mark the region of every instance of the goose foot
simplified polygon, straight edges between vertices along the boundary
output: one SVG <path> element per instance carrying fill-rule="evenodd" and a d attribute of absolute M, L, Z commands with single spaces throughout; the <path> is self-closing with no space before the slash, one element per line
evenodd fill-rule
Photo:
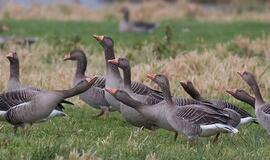
<path fill-rule="evenodd" d="M 213 143 L 217 143 L 218 141 L 218 139 L 220 135 L 220 133 L 217 133 L 213 140 Z"/>
<path fill-rule="evenodd" d="M 174 141 L 176 141 L 178 136 L 178 132 L 175 132 L 174 139 Z"/>
<path fill-rule="evenodd" d="M 94 116 L 95 118 L 96 116 L 96 118 L 101 116 L 104 115 L 106 116 L 104 117 L 108 117 L 110 113 L 109 108 L 106 106 L 101 106 L 100 109 L 101 109 L 99 113 Z"/>

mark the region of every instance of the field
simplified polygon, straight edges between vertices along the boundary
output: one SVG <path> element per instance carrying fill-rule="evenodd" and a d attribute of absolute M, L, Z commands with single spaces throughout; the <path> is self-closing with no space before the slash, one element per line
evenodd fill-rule
<path fill-rule="evenodd" d="M 74 48 L 81 48 L 86 51 L 88 58 L 88 73 L 104 74 L 104 56 L 100 45 L 92 38 L 92 34 L 104 34 L 114 38 L 117 57 L 124 56 L 128 57 L 132 65 L 132 78 L 156 88 L 157 86 L 145 79 L 145 74 L 151 72 L 164 73 L 170 78 L 172 92 L 177 96 L 187 96 L 179 86 L 179 81 L 188 79 L 193 81 L 205 97 L 222 98 L 236 104 L 254 114 L 252 108 L 231 98 L 225 93 L 225 89 L 239 87 L 250 91 L 247 86 L 235 72 L 245 69 L 251 71 L 256 75 L 265 98 L 269 100 L 270 77 L 269 66 L 270 36 L 270 23 L 241 21 L 227 22 L 203 22 L 191 19 L 162 21 L 159 29 L 150 34 L 117 33 L 117 21 L 111 20 L 105 22 L 69 21 L 64 22 L 52 21 L 24 20 L 7 20 L 1 21 L 10 27 L 10 31 L 3 34 L 8 35 L 33 36 L 40 37 L 40 42 L 30 47 L 23 47 L 13 44 L 9 44 L 0 48 L 0 90 L 4 91 L 8 75 L 8 62 L 5 57 L 9 50 L 16 50 L 21 60 L 21 80 L 23 84 L 49 89 L 70 88 L 75 67 L 71 62 L 63 62 L 63 56 Z M 56 118 L 46 123 L 36 124 L 28 128 L 26 132 L 19 131 L 15 136 L 12 131 L 12 126 L 5 123 L 0 123 L 0 159 L 68 159 L 72 160 L 79 159 L 145 159 L 149 160 L 164 159 L 233 159 L 237 160 L 244 159 L 270 159 L 269 136 L 259 125 L 252 124 L 242 127 L 239 134 L 233 137 L 224 134 L 216 145 L 212 143 L 212 138 L 199 138 L 194 142 L 190 142 L 180 135 L 175 143 L 172 133 L 160 129 L 154 133 L 144 130 L 140 130 L 131 126 L 117 113 L 112 113 L 110 117 L 94 118 L 93 116 L 97 111 L 84 104 L 76 98 L 71 98 L 76 106 L 66 106 L 67 118 Z"/>

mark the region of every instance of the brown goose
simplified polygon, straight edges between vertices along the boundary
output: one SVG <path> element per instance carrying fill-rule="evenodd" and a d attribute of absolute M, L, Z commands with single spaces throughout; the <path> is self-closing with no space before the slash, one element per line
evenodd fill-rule
<path fill-rule="evenodd" d="M 14 125 L 14 131 L 15 133 L 18 127 L 22 127 L 26 124 L 31 124 L 42 120 L 48 117 L 58 103 L 62 102 L 65 99 L 74 96 L 83 92 L 87 90 L 95 81 L 98 77 L 93 76 L 87 78 L 74 87 L 68 90 L 43 91 L 38 92 L 38 94 L 34 94 L 27 89 L 4 93 L 0 95 L 1 99 L 5 99 L 5 103 L 10 103 L 8 104 L 16 103 L 16 101 L 20 101 L 21 103 L 12 107 L 6 112 L 4 117 L 10 124 Z"/>
<path fill-rule="evenodd" d="M 103 115 L 103 114 L 108 115 L 109 111 L 110 111 L 109 104 L 106 99 L 105 96 L 105 92 L 103 88 L 105 87 L 105 78 L 103 77 L 98 77 L 96 81 L 91 88 L 89 88 L 86 92 L 80 93 L 79 98 L 90 106 L 91 106 L 96 109 L 100 109 L 101 111 L 100 113 L 96 115 L 97 117 Z M 70 60 L 75 61 L 77 62 L 77 66 L 75 74 L 73 80 L 73 85 L 75 86 L 83 79 L 85 79 L 85 73 L 87 66 L 87 59 L 85 54 L 82 50 L 78 49 L 74 49 L 68 54 L 66 54 L 64 60 Z"/>
<path fill-rule="evenodd" d="M 247 84 L 249 85 L 255 96 L 255 112 L 257 120 L 267 131 L 270 136 L 270 104 L 265 102 L 260 92 L 260 90 L 255 77 L 252 73 L 245 71 L 241 72 L 238 72 L 238 73 Z"/>
<path fill-rule="evenodd" d="M 123 90 L 124 90 L 134 99 L 141 102 L 148 104 L 155 104 L 160 102 L 161 101 L 160 99 L 156 99 L 154 96 L 148 95 L 142 95 L 134 93 L 131 88 L 131 69 L 128 60 L 125 58 L 115 58 L 117 59 L 108 60 L 108 62 L 115 65 L 123 70 L 123 87 L 124 85 Z M 125 119 L 125 120 L 133 125 L 139 127 L 143 127 L 152 130 L 156 129 L 156 126 L 152 123 L 140 113 L 133 108 L 121 103 L 120 106 L 120 110 L 122 115 Z"/>
<path fill-rule="evenodd" d="M 37 93 L 38 91 L 42 91 L 38 88 L 32 87 L 24 87 L 21 85 L 20 78 L 20 74 L 19 69 L 20 71 L 19 59 L 16 52 L 9 52 L 6 56 L 10 63 L 10 74 L 7 86 L 7 91 L 9 92 L 22 89 L 26 89 L 31 90 L 35 93 Z M 48 120 L 54 117 L 62 116 L 66 116 L 66 115 L 63 111 L 64 108 L 62 104 L 61 103 L 73 104 L 70 102 L 66 101 L 62 101 L 62 102 L 58 104 L 50 115 L 50 116 L 43 120 L 44 121 Z M 0 108 L 1 111 L 7 111 L 8 107 L 9 108 L 13 106 L 5 106 L 1 105 Z"/>
<path fill-rule="evenodd" d="M 164 97 L 164 101 L 154 105 L 148 105 L 134 99 L 129 96 L 125 91 L 116 89 L 107 89 L 109 93 L 110 93 L 123 103 L 129 106 L 134 108 L 154 123 L 159 127 L 167 130 L 175 132 L 179 132 L 185 135 L 190 139 L 199 136 L 210 136 L 220 132 L 229 132 L 236 133 L 239 131 L 226 123 L 231 119 L 227 115 L 223 114 L 216 108 L 210 109 L 207 105 L 207 107 L 200 105 L 193 104 L 195 105 L 176 106 L 172 99 L 170 92 L 169 86 L 169 82 L 164 75 L 149 75 L 147 76 L 157 83 L 161 87 Z"/>
<path fill-rule="evenodd" d="M 119 32 L 151 32 L 159 26 L 157 23 L 145 23 L 147 22 L 138 21 L 134 22 L 130 21 L 129 16 L 129 12 L 128 8 L 125 8 L 125 7 L 120 10 L 123 14 L 123 17 L 121 21 L 120 20 L 119 28 Z"/>
<path fill-rule="evenodd" d="M 250 105 L 251 107 L 255 108 L 255 98 L 250 95 L 245 91 L 241 89 L 237 89 L 229 90 L 229 89 L 225 91 L 228 93 L 232 96 L 238 100 L 239 100 Z"/>
<path fill-rule="evenodd" d="M 112 39 L 110 38 L 111 37 L 94 35 L 94 37 L 100 44 L 103 47 L 104 51 L 106 66 L 106 80 L 105 84 L 106 88 L 119 88 L 123 87 L 121 85 L 123 81 L 121 77 L 119 72 L 118 67 L 108 62 L 108 60 L 115 59 L 114 50 L 114 43 Z M 138 94 L 147 95 L 152 94 L 153 96 L 160 97 L 162 100 L 162 93 L 158 91 L 152 89 L 140 83 L 136 82 L 132 82 L 131 84 L 131 88 L 133 92 Z M 112 95 L 106 92 L 105 93 L 105 97 L 109 104 L 112 106 L 113 110 L 115 110 L 120 111 L 120 102 L 115 99 Z"/>
<path fill-rule="evenodd" d="M 232 104 L 219 99 L 207 100 L 202 97 L 197 89 L 196 89 L 191 81 L 185 81 L 187 82 L 181 81 L 180 83 L 184 90 L 193 98 L 200 101 L 207 102 L 211 103 L 222 109 L 224 109 L 230 112 L 233 117 L 233 113 L 238 113 L 241 119 L 240 120 L 241 120 L 239 125 L 242 125 L 251 122 L 255 122 L 256 124 L 256 119 L 252 117 L 249 113 L 242 109 Z M 236 127 L 236 123 L 238 126 L 239 119 L 238 116 L 234 116 L 235 122 L 233 126 Z"/>

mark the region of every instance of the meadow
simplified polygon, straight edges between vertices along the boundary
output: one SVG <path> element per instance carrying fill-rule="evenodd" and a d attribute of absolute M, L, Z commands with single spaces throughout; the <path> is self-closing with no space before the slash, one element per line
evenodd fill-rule
<path fill-rule="evenodd" d="M 6 19 L 2 21 L 11 28 L 3 35 L 34 36 L 39 37 L 40 41 L 30 47 L 22 47 L 12 43 L 2 46 L 0 50 L 0 90 L 4 92 L 8 74 L 8 62 L 5 56 L 9 50 L 16 50 L 21 60 L 21 80 L 23 84 L 35 86 L 46 89 L 58 89 L 71 87 L 75 65 L 71 62 L 63 62 L 63 55 L 75 48 L 82 48 L 86 52 L 88 59 L 87 73 L 103 74 L 105 70 L 103 52 L 99 44 L 92 38 L 92 34 L 103 34 L 111 36 L 115 42 L 116 57 L 124 56 L 128 57 L 132 65 L 132 78 L 156 88 L 158 87 L 145 78 L 145 74 L 150 72 L 163 73 L 169 77 L 172 90 L 175 96 L 187 96 L 179 86 L 179 80 L 192 80 L 205 97 L 214 98 L 221 98 L 236 104 L 254 114 L 254 110 L 249 106 L 234 99 L 225 93 L 225 89 L 238 87 L 250 91 L 246 85 L 235 72 L 245 69 L 251 71 L 256 74 L 264 97 L 269 100 L 270 77 L 269 66 L 270 36 L 270 23 L 262 22 L 235 21 L 231 22 L 204 22 L 191 19 L 161 21 L 161 28 L 150 34 L 143 34 L 121 33 L 117 32 L 117 21 L 111 20 L 105 22 L 69 21 L 13 20 Z M 97 111 L 84 104 L 76 98 L 71 98 L 75 106 L 65 105 L 68 117 L 54 119 L 49 122 L 38 124 L 28 127 L 26 132 L 19 131 L 16 135 L 12 131 L 12 126 L 6 123 L 0 123 L 0 159 L 84 159 L 145 159 L 149 160 L 166 159 L 245 159 L 270 159 L 269 136 L 259 125 L 253 124 L 242 127 L 239 134 L 232 137 L 223 134 L 217 144 L 212 144 L 212 138 L 199 138 L 194 142 L 190 142 L 184 137 L 180 135 L 175 143 L 172 133 L 160 129 L 153 133 L 146 130 L 140 130 L 131 126 L 117 113 L 112 113 L 110 117 L 94 118 L 93 116 Z"/>

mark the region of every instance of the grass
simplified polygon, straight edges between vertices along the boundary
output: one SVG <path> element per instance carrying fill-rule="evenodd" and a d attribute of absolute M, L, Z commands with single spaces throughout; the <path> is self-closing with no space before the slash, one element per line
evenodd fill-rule
<path fill-rule="evenodd" d="M 268 23 L 250 22 L 233 22 L 229 23 L 215 22 L 201 22 L 193 20 L 171 21 L 162 22 L 161 28 L 149 35 L 121 33 L 116 32 L 117 23 L 113 21 L 103 22 L 66 22 L 23 20 L 18 21 L 12 20 L 3 20 L 12 29 L 5 35 L 38 36 L 42 41 L 31 48 L 24 48 L 11 44 L 0 49 L 0 76 L 0 90 L 4 90 L 8 74 L 8 61 L 2 57 L 11 49 L 16 49 L 21 60 L 22 83 L 47 89 L 67 88 L 71 83 L 74 71 L 74 64 L 70 62 L 62 62 L 63 54 L 76 46 L 82 48 L 86 51 L 89 60 L 88 73 L 104 73 L 104 59 L 101 48 L 89 35 L 96 33 L 111 35 L 115 40 L 116 44 L 117 57 L 124 55 L 132 56 L 132 78 L 154 87 L 157 87 L 145 79 L 145 73 L 152 72 L 158 72 L 166 74 L 170 79 L 172 91 L 175 95 L 187 96 L 179 88 L 178 81 L 188 79 L 193 81 L 205 97 L 216 97 L 223 98 L 240 106 L 252 113 L 254 112 L 251 108 L 224 94 L 224 89 L 236 87 L 248 89 L 242 80 L 236 75 L 236 71 L 246 69 L 255 73 L 259 78 L 264 97 L 269 97 L 270 84 L 269 61 L 270 40 Z M 16 136 L 12 132 L 12 126 L 5 123 L 0 123 L 0 159 L 141 159 L 238 159 L 269 159 L 269 138 L 266 132 L 258 125 L 248 125 L 241 128 L 240 133 L 234 137 L 223 134 L 218 144 L 211 143 L 212 138 L 200 138 L 193 143 L 180 136 L 176 142 L 173 141 L 173 133 L 162 130 L 152 133 L 145 130 L 139 131 L 124 121 L 120 114 L 114 113 L 108 118 L 93 118 L 92 115 L 97 111 L 88 107 L 76 98 L 71 98 L 76 106 L 66 106 L 67 118 L 56 118 L 46 123 L 36 124 L 24 133 L 20 131 Z M 175 52 L 174 58 L 166 57 L 158 59 L 155 47 L 160 44 L 164 45 L 169 44 L 161 51 Z M 171 26 L 172 32 L 172 43 L 166 43 L 164 31 L 167 25 Z"/>

